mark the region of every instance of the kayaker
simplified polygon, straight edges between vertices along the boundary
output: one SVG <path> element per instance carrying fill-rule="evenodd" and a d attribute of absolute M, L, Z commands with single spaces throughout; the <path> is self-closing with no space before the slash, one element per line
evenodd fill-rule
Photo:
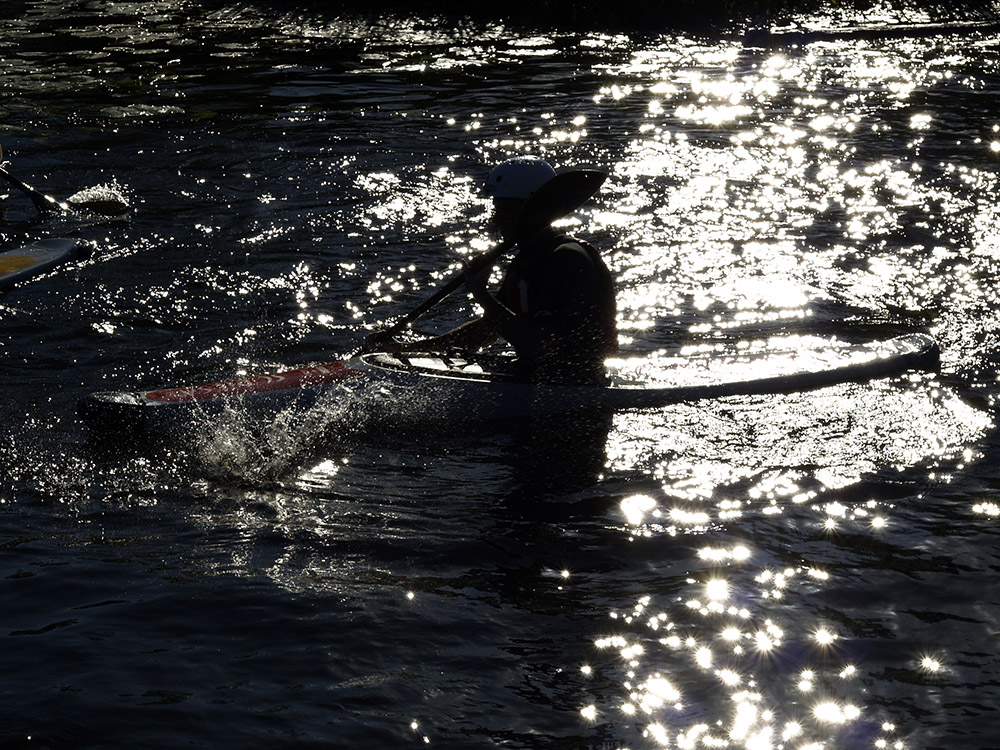
<path fill-rule="evenodd" d="M 378 341 L 378 348 L 383 351 L 474 352 L 502 337 L 515 350 L 518 378 L 534 382 L 586 384 L 599 384 L 605 381 L 604 360 L 617 351 L 616 305 L 613 278 L 597 250 L 591 244 L 550 227 L 543 227 L 519 242 L 500 288 L 493 294 L 487 288 L 491 268 L 474 259 L 466 265 L 466 287 L 485 312 L 484 316 L 441 335 L 411 342 Z M 505 240 L 513 235 L 527 199 L 556 173 L 548 163 L 538 158 L 514 158 L 497 165 L 486 178 L 485 191 L 494 201 L 493 222 Z"/>

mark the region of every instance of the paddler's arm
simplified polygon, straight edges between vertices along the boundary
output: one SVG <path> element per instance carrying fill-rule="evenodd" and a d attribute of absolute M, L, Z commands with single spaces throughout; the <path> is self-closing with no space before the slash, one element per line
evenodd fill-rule
<path fill-rule="evenodd" d="M 530 319 L 518 316 L 486 288 L 492 268 L 488 267 L 477 270 L 474 266 L 466 266 L 466 285 L 473 298 L 485 311 L 484 320 L 490 321 L 497 333 L 509 342 L 518 353 L 525 354 L 536 351 L 541 341 L 548 333 L 538 319 Z"/>
<path fill-rule="evenodd" d="M 483 265 L 481 258 L 475 258 L 465 264 L 465 279 L 467 288 L 476 300 L 484 307 L 485 315 L 440 335 L 415 341 L 404 342 L 374 334 L 368 338 L 362 348 L 362 352 L 379 351 L 393 353 L 412 351 L 423 352 L 459 352 L 471 353 L 491 344 L 503 333 L 506 339 L 506 333 L 502 330 L 508 318 L 513 319 L 515 315 L 486 290 L 493 264 Z"/>

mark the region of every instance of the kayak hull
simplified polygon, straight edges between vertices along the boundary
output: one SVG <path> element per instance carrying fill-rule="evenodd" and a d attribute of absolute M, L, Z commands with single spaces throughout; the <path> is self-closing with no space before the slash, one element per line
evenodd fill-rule
<path fill-rule="evenodd" d="M 264 418 L 285 410 L 305 411 L 319 405 L 342 412 L 343 419 L 361 425 L 371 423 L 443 424 L 467 421 L 479 422 L 589 412 L 655 408 L 675 403 L 725 397 L 786 393 L 893 376 L 912 370 L 933 370 L 938 366 L 939 350 L 933 339 L 918 333 L 878 342 L 842 346 L 824 360 L 795 363 L 774 374 L 768 374 L 771 359 L 766 356 L 674 358 L 657 363 L 652 379 L 648 360 L 620 360 L 609 364 L 609 386 L 542 385 L 520 382 L 474 360 L 423 354 L 404 355 L 372 354 L 275 373 L 200 385 L 140 392 L 95 392 L 81 401 L 78 412 L 92 435 L 105 437 L 125 434 L 170 437 L 227 412 Z"/>

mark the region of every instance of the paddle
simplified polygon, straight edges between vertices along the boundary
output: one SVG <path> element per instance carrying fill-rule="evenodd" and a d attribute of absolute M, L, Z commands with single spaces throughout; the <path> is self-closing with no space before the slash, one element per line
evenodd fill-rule
<path fill-rule="evenodd" d="M 24 183 L 12 175 L 4 168 L 0 165 L 0 176 L 13 186 L 27 195 L 32 201 L 39 213 L 44 214 L 49 212 L 58 208 L 65 210 L 71 210 L 67 204 L 62 203 L 51 197 L 43 194 Z"/>
<path fill-rule="evenodd" d="M 479 258 L 477 268 L 483 268 L 494 265 L 500 257 L 525 237 L 574 211 L 593 196 L 607 178 L 605 173 L 594 170 L 575 170 L 558 174 L 547 181 L 527 200 L 512 236 Z M 368 346 L 377 346 L 378 342 L 390 338 L 464 284 L 465 277 L 463 272 L 453 277 L 440 289 L 416 308 L 396 320 L 386 329 L 369 336 L 363 349 L 370 350 Z"/>
<path fill-rule="evenodd" d="M 127 212 L 127 204 L 120 200 L 111 200 L 104 198 L 92 200 L 85 200 L 73 205 L 44 194 L 28 185 L 7 171 L 4 167 L 0 165 L 0 177 L 29 197 L 40 214 L 45 215 L 57 209 L 73 213 L 79 208 L 90 212 L 113 216 L 119 216 Z M 0 161 L 2 161 L 2 148 L 0 148 Z"/>

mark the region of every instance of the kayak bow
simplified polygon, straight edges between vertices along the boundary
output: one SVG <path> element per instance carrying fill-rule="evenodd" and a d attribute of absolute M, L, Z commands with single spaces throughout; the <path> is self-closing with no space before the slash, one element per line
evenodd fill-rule
<path fill-rule="evenodd" d="M 0 291 L 13 285 L 44 273 L 63 263 L 87 257 L 89 253 L 85 244 L 75 239 L 49 239 L 38 241 L 28 246 L 0 253 Z"/>

